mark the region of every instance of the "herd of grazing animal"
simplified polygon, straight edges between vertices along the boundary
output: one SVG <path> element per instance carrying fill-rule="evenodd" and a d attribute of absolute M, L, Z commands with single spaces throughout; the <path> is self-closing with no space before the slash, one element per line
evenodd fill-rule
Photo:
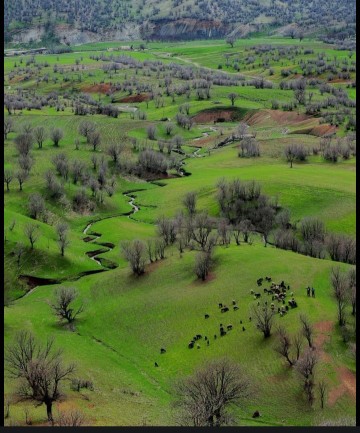
<path fill-rule="evenodd" d="M 193 349 L 196 344 L 197 349 L 200 349 L 200 345 L 197 341 L 203 338 L 204 342 L 206 341 L 206 345 L 209 346 L 210 344 L 210 338 L 206 336 L 202 337 L 202 335 L 198 334 L 192 338 L 188 344 L 188 349 Z M 218 307 L 221 313 L 225 313 L 229 311 L 232 306 L 233 311 L 239 310 L 236 299 L 231 301 L 231 307 L 223 303 L 218 303 Z M 225 336 L 229 332 L 233 330 L 233 325 L 231 324 L 223 325 L 221 322 L 219 325 L 219 333 L 220 337 Z M 205 313 L 204 316 L 205 319 L 209 319 L 211 314 Z M 213 338 L 215 341 L 218 337 L 218 335 L 214 334 Z M 242 331 L 245 331 L 247 329 L 242 325 Z M 240 325 L 244 324 L 242 320 L 240 320 Z M 251 321 L 251 317 L 249 317 L 249 321 Z"/>
<path fill-rule="evenodd" d="M 295 308 L 298 306 L 293 296 L 293 292 L 291 292 L 291 298 L 292 299 L 288 300 L 288 306 L 285 300 L 287 293 L 290 289 L 290 285 L 286 285 L 284 281 L 282 281 L 278 284 L 276 284 L 272 281 L 271 277 L 265 277 L 266 282 L 271 282 L 270 288 L 264 288 L 264 293 L 272 296 L 271 309 L 275 311 L 275 301 L 282 304 L 281 307 L 278 307 L 277 311 L 281 317 L 285 315 L 289 310 L 289 306 L 291 308 Z M 256 293 L 253 289 L 249 292 L 254 296 L 254 299 L 257 299 L 261 297 L 261 293 Z M 262 286 L 264 278 L 258 278 L 257 283 L 258 287 Z M 268 301 L 265 301 L 266 306 Z M 258 307 L 260 304 L 258 301 Z"/>
<path fill-rule="evenodd" d="M 285 299 L 290 288 L 290 285 L 286 285 L 284 281 L 281 281 L 278 285 L 273 282 L 271 277 L 267 276 L 266 277 L 262 277 L 257 280 L 257 286 L 259 287 L 263 285 L 264 279 L 267 283 L 271 283 L 269 288 L 264 288 L 263 293 L 271 296 L 272 301 L 270 305 L 272 310 L 275 311 L 275 302 L 283 304 L 277 308 L 277 313 L 282 317 L 289 311 L 289 307 L 294 309 L 298 306 L 291 291 L 290 295 L 291 299 L 289 300 L 287 306 Z M 192 349 L 196 346 L 199 350 L 201 347 L 198 341 L 203 340 L 207 347 L 210 345 L 210 338 L 206 336 L 203 337 L 201 334 L 196 334 L 190 341 L 187 348 Z M 218 307 L 221 313 L 229 312 L 232 306 L 233 311 L 237 311 L 239 308 L 236 301 L 232 300 L 230 307 L 223 303 L 219 303 Z M 225 326 L 220 322 L 219 329 L 219 334 L 221 338 L 229 332 L 233 330 L 233 325 L 229 324 Z M 256 292 L 253 290 L 249 291 L 255 300 L 261 298 L 261 292 Z M 243 332 L 247 330 L 243 324 L 243 320 L 238 321 L 242 326 L 241 328 Z M 209 319 L 211 314 L 205 313 L 203 318 Z M 160 352 L 162 354 L 166 353 L 166 349 L 161 347 Z M 219 336 L 215 333 L 212 339 L 216 340 Z M 313 289 L 312 297 L 315 297 L 314 292 L 316 291 Z M 248 318 L 249 322 L 251 322 L 251 317 Z M 309 295 L 310 290 L 308 288 L 308 297 Z M 158 365 L 155 361 L 155 366 L 158 367 Z M 265 301 L 266 306 L 269 301 Z M 258 306 L 261 304 L 258 300 Z"/>

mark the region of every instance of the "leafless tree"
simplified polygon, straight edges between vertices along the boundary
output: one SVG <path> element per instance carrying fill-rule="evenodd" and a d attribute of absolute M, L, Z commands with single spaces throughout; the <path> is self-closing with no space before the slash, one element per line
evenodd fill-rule
<path fill-rule="evenodd" d="M 230 99 L 232 107 L 233 105 L 234 107 L 234 103 L 238 96 L 236 93 L 232 92 L 228 94 L 228 98 Z"/>
<path fill-rule="evenodd" d="M 201 278 L 204 282 L 205 281 L 207 277 L 211 267 L 212 262 L 211 253 L 203 251 L 199 251 L 201 252 L 198 252 L 195 258 L 195 267 L 194 269 L 196 274 L 199 279 Z"/>
<path fill-rule="evenodd" d="M 58 426 L 63 427 L 78 427 L 82 426 L 85 422 L 85 418 L 84 414 L 80 411 L 75 409 L 70 409 L 72 410 L 64 411 L 60 411 L 58 412 L 57 421 Z"/>
<path fill-rule="evenodd" d="M 146 247 L 143 241 L 139 240 L 135 240 L 131 241 L 125 241 L 121 243 L 121 248 L 123 253 L 125 257 L 128 261 L 134 274 L 141 275 L 145 272 L 146 256 Z"/>
<path fill-rule="evenodd" d="M 66 287 L 60 287 L 55 290 L 54 295 L 54 299 L 51 306 L 55 315 L 61 320 L 66 320 L 70 324 L 75 320 L 78 315 L 84 311 L 84 307 L 82 303 L 79 307 L 74 308 L 74 303 L 78 296 L 77 292 L 74 288 Z"/>
<path fill-rule="evenodd" d="M 347 292 L 348 282 L 345 273 L 341 272 L 340 267 L 336 266 L 331 269 L 331 281 L 333 289 L 334 296 L 336 300 L 337 304 L 338 314 L 338 320 L 339 326 L 346 326 L 346 310 L 348 303 L 348 296 Z"/>
<path fill-rule="evenodd" d="M 305 352 L 296 363 L 296 368 L 303 382 L 303 388 L 309 404 L 312 405 L 314 401 L 314 384 L 315 386 L 314 380 L 315 368 L 318 361 L 317 351 L 308 348 Z"/>
<path fill-rule="evenodd" d="M 34 162 L 30 155 L 25 155 L 23 154 L 19 156 L 18 161 L 19 167 L 29 175 Z"/>
<path fill-rule="evenodd" d="M 59 350 L 54 351 L 53 344 L 54 340 L 49 339 L 46 344 L 42 344 L 36 341 L 33 335 L 27 331 L 22 331 L 16 335 L 15 340 L 12 345 L 7 348 L 5 359 L 7 366 L 7 370 L 11 378 L 20 380 L 20 386 L 16 393 L 21 399 L 33 401 L 38 405 L 46 404 L 48 422 L 53 422 L 52 405 L 62 397 L 60 385 L 64 380 L 68 379 L 75 369 L 74 364 L 65 366 L 62 360 L 62 352 Z"/>
<path fill-rule="evenodd" d="M 120 156 L 124 149 L 124 146 L 121 144 L 117 143 L 113 143 L 108 146 L 107 151 L 108 155 L 112 158 L 115 164 L 117 164 L 119 160 Z"/>
<path fill-rule="evenodd" d="M 13 179 L 13 172 L 9 169 L 5 169 L 4 172 L 4 183 L 6 183 L 7 191 L 10 191 L 9 185 Z"/>
<path fill-rule="evenodd" d="M 250 220 L 246 219 L 245 220 L 241 220 L 239 224 L 239 228 L 243 234 L 243 238 L 246 243 L 249 241 L 249 236 L 255 229 Z"/>
<path fill-rule="evenodd" d="M 278 340 L 277 343 L 275 347 L 275 351 L 285 358 L 289 365 L 292 366 L 294 365 L 296 361 L 291 357 L 291 350 L 292 344 L 291 337 L 283 326 L 279 326 L 277 330 L 277 336 Z"/>
<path fill-rule="evenodd" d="M 313 348 L 313 334 L 314 332 L 313 327 L 310 323 L 308 317 L 304 314 L 300 314 L 299 319 L 302 327 L 302 331 L 303 335 L 307 341 L 309 346 L 309 348 Z"/>
<path fill-rule="evenodd" d="M 101 136 L 99 131 L 95 130 L 89 135 L 88 136 L 88 141 L 89 143 L 93 148 L 94 153 L 99 147 L 101 143 Z"/>
<path fill-rule="evenodd" d="M 232 35 L 228 35 L 225 40 L 227 44 L 228 43 L 231 47 L 232 48 L 233 48 L 236 41 L 236 37 Z"/>
<path fill-rule="evenodd" d="M 318 382 L 318 389 L 320 400 L 321 407 L 323 410 L 326 397 L 327 389 L 328 388 L 327 383 L 327 382 L 323 379 Z"/>
<path fill-rule="evenodd" d="M 28 172 L 22 169 L 19 169 L 15 174 L 16 179 L 18 180 L 19 186 L 19 190 L 22 191 L 22 188 L 25 181 L 28 177 Z"/>
<path fill-rule="evenodd" d="M 166 245 L 170 245 L 174 243 L 176 239 L 176 225 L 174 220 L 167 218 L 164 216 L 160 216 L 157 220 L 157 229 L 159 236 L 163 238 L 165 242 Z"/>
<path fill-rule="evenodd" d="M 296 358 L 295 356 L 296 362 L 300 357 L 301 351 L 303 344 L 303 334 L 300 330 L 293 338 L 293 344 L 295 348 L 296 352 Z"/>
<path fill-rule="evenodd" d="M 58 237 L 58 243 L 60 250 L 61 255 L 64 256 L 65 248 L 69 246 L 70 242 L 68 238 L 68 231 L 69 227 L 66 223 L 60 222 L 56 227 L 56 229 Z"/>
<path fill-rule="evenodd" d="M 44 213 L 45 209 L 45 203 L 43 198 L 41 194 L 37 193 L 34 193 L 29 196 L 28 207 L 30 216 L 35 219 L 38 219 L 39 216 Z"/>
<path fill-rule="evenodd" d="M 229 245 L 231 241 L 231 228 L 228 223 L 228 222 L 225 218 L 221 218 L 218 222 L 217 230 L 218 236 L 222 245 Z"/>
<path fill-rule="evenodd" d="M 165 124 L 165 130 L 167 135 L 171 135 L 174 129 L 174 124 L 170 122 Z"/>
<path fill-rule="evenodd" d="M 40 233 L 39 226 L 36 224 L 32 223 L 28 223 L 25 227 L 24 229 L 24 233 L 25 235 L 28 239 L 30 243 L 32 250 L 34 247 L 34 245 L 39 238 L 40 237 Z"/>
<path fill-rule="evenodd" d="M 34 129 L 33 134 L 35 139 L 38 144 L 38 148 L 41 149 L 43 145 L 43 143 L 46 139 L 46 135 L 47 136 L 45 128 L 43 126 L 39 126 Z"/>
<path fill-rule="evenodd" d="M 191 376 L 180 381 L 175 388 L 177 399 L 175 406 L 179 415 L 178 421 L 181 425 L 196 426 L 214 426 L 218 427 L 226 424 L 228 419 L 227 414 L 227 409 L 233 405 L 239 406 L 251 394 L 250 381 L 245 375 L 241 367 L 226 359 L 221 359 L 208 363 L 206 366 L 199 369 Z"/>
<path fill-rule="evenodd" d="M 205 250 L 211 232 L 214 224 L 213 220 L 209 216 L 206 212 L 202 212 L 195 215 L 189 228 L 191 229 L 191 238 L 200 246 L 202 250 Z"/>
<path fill-rule="evenodd" d="M 93 122 L 85 120 L 79 124 L 78 131 L 80 134 L 86 138 L 88 143 L 89 143 L 89 136 L 96 130 L 96 126 Z"/>
<path fill-rule="evenodd" d="M 196 206 L 197 196 L 195 192 L 192 191 L 187 193 L 186 194 L 183 200 L 183 203 L 186 209 L 191 217 L 196 213 Z"/>
<path fill-rule="evenodd" d="M 25 247 L 23 243 L 21 242 L 17 242 L 15 246 L 14 253 L 14 254 L 16 258 L 17 266 L 20 267 L 21 258 L 25 253 Z"/>
<path fill-rule="evenodd" d="M 55 128 L 51 131 L 50 136 L 51 140 L 52 140 L 55 147 L 58 147 L 59 145 L 59 143 L 63 137 L 63 133 L 62 129 L 58 128 Z"/>
<path fill-rule="evenodd" d="M 14 123 L 12 118 L 8 117 L 4 117 L 4 139 L 6 140 L 9 133 L 13 131 Z"/>
<path fill-rule="evenodd" d="M 262 332 L 265 338 L 270 337 L 274 319 L 275 313 L 270 307 L 269 305 L 264 303 L 265 304 L 257 306 L 253 305 L 251 309 L 251 317 L 255 318 L 254 322 L 257 329 Z"/>
<path fill-rule="evenodd" d="M 249 126 L 244 122 L 240 122 L 236 129 L 236 136 L 237 134 L 238 138 L 243 139 L 247 133 L 249 128 Z"/>
<path fill-rule="evenodd" d="M 348 284 L 349 298 L 351 303 L 352 309 L 352 315 L 356 317 L 356 268 L 350 268 L 347 275 L 348 279 Z"/>
<path fill-rule="evenodd" d="M 155 125 L 149 125 L 147 128 L 147 137 L 151 140 L 155 140 L 156 136 L 156 129 Z"/>
<path fill-rule="evenodd" d="M 32 150 L 33 142 L 33 135 L 29 134 L 22 133 L 17 135 L 14 141 L 17 149 L 19 153 L 19 155 L 29 155 L 31 148 Z"/>

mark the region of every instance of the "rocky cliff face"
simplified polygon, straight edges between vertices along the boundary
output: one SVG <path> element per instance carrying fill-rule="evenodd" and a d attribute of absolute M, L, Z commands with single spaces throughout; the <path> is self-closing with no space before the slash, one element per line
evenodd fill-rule
<path fill-rule="evenodd" d="M 188 18 L 190 19 L 180 19 L 175 21 L 169 20 L 160 20 L 152 23 L 152 30 L 150 38 L 157 40 L 182 40 L 201 39 L 222 38 L 231 31 L 233 27 L 216 20 L 211 21 L 207 20 L 198 20 Z"/>
<path fill-rule="evenodd" d="M 142 26 L 136 23 L 126 23 L 118 30 L 103 31 L 95 33 L 91 31 L 81 30 L 67 24 L 59 24 L 55 26 L 54 31 L 62 44 L 77 45 L 87 43 L 103 41 L 127 41 L 144 39 L 153 40 L 164 41 L 187 40 L 224 38 L 227 34 L 234 34 L 239 37 L 243 36 L 252 31 L 256 30 L 256 26 L 230 24 L 224 23 L 218 20 L 201 20 L 186 18 L 187 19 L 171 20 L 167 19 L 149 22 L 147 26 L 146 35 L 144 32 Z M 34 27 L 28 29 L 19 31 L 13 35 L 13 42 L 19 43 L 40 42 L 45 35 L 45 31 L 43 27 Z"/>

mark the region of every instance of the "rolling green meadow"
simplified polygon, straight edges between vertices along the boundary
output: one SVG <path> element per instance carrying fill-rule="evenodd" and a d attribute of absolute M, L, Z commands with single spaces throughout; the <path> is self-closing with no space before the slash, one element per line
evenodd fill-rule
<path fill-rule="evenodd" d="M 273 231 L 266 248 L 259 233 L 253 233 L 250 243 L 215 245 L 211 271 L 205 281 L 197 278 L 194 271 L 196 251 L 186 247 L 181 254 L 175 244 L 166 247 L 164 259 L 146 263 L 144 275 L 134 276 L 119 246 L 124 241 L 153 239 L 158 235 L 157 221 L 160 216 L 172 218 L 184 209 L 183 200 L 188 192 L 197 193 L 197 210 L 218 218 L 221 212 L 216 193 L 219 179 L 259 182 L 262 192 L 290 211 L 292 225 L 298 227 L 305 216 L 321 219 L 327 232 L 356 239 L 356 152 L 335 162 L 324 159 L 318 149 L 327 134 L 333 134 L 332 144 L 350 134 L 347 123 L 354 114 L 354 105 L 326 108 L 335 117 L 338 111 L 344 112 L 343 120 L 330 123 L 323 113 L 309 114 L 302 103 L 287 111 L 281 105 L 294 101 L 294 90 L 280 88 L 279 82 L 299 79 L 301 60 L 320 59 L 355 62 L 357 56 L 313 39 L 298 40 L 276 36 L 261 36 L 238 40 L 233 48 L 221 40 L 168 43 L 149 42 L 143 50 L 135 40 L 133 50 L 119 50 L 120 41 L 78 45 L 69 53 L 4 57 L 4 91 L 9 97 L 30 100 L 56 93 L 56 103 L 36 108 L 4 109 L 4 115 L 14 123 L 4 142 L 4 169 L 15 173 L 19 165 L 16 138 L 27 125 L 44 127 L 48 133 L 41 149 L 34 141 L 31 151 L 33 164 L 21 192 L 14 176 L 8 192 L 4 183 L 4 263 L 8 301 L 4 309 L 4 347 L 10 347 L 18 331 L 29 330 L 43 343 L 51 335 L 57 348 L 62 348 L 64 361 L 76 363 L 75 377 L 92 381 L 95 389 L 72 390 L 66 380 L 62 385 L 65 396 L 54 404 L 54 412 L 76 408 L 85 415 L 86 425 L 155 426 L 176 425 L 175 384 L 212 360 L 227 357 L 240 365 L 251 381 L 252 394 L 240 405 L 229 408 L 235 425 L 264 426 L 310 426 L 343 419 L 355 420 L 356 363 L 337 321 L 337 309 L 330 278 L 331 268 L 337 265 L 347 273 L 354 265 L 275 248 Z M 323 410 L 316 392 L 314 405 L 307 405 L 298 375 L 274 349 L 276 341 L 275 327 L 282 324 L 292 335 L 300 330 L 299 314 L 306 314 L 314 328 L 314 342 L 319 358 L 314 379 L 327 381 L 327 397 Z M 81 161 L 92 176 L 96 174 L 91 162 L 92 155 L 107 161 L 108 175 L 115 179 L 115 191 L 98 201 L 85 184 L 86 196 L 96 204 L 90 209 L 80 213 L 72 205 L 81 185 L 55 174 L 63 186 L 63 199 L 51 197 L 45 182 L 46 172 L 54 169 L 53 158 L 62 152 L 70 162 Z M 299 307 L 275 316 L 273 336 L 265 339 L 249 316 L 255 302 L 251 290 L 257 291 L 256 279 L 270 275 L 275 283 L 284 280 L 294 294 Z M 122 143 L 121 162 L 135 165 L 144 148 L 160 153 L 156 143 L 175 137 L 182 136 L 181 150 L 162 153 L 174 163 L 165 175 L 146 178 L 124 169 L 117 170 L 107 150 L 112 143 Z M 169 66 L 240 78 L 238 85 L 212 84 L 210 98 L 197 98 L 192 87 L 190 96 L 175 93 L 186 81 L 178 74 L 171 77 L 172 94 L 165 94 Z M 33 425 L 46 425 L 45 407 L 15 400 L 16 381 L 5 372 L 5 400 L 10 401 L 10 415 L 3 421 L 8 425 L 25 425 L 25 407 Z M 57 320 L 50 306 L 57 287 L 74 287 L 79 295 L 74 304 L 85 304 L 71 331 Z M 232 136 L 240 121 L 246 122 L 262 150 L 259 157 L 239 158 L 239 139 L 223 144 L 224 139 Z M 32 250 L 23 230 L 33 220 L 28 209 L 29 196 L 37 192 L 45 198 L 46 219 L 36 221 L 40 235 Z M 74 115 L 76 103 L 92 107 L 93 102 L 118 107 L 119 115 L 115 118 L 102 114 Z M 78 130 L 84 119 L 95 123 L 102 142 L 95 152 Z M 330 88 L 343 89 L 350 101 L 356 102 L 355 72 L 350 71 L 350 78 L 327 81 Z M 295 161 L 291 169 L 283 150 L 290 144 L 302 144 L 310 152 L 305 161 Z M 63 257 L 59 251 L 56 228 L 59 221 L 67 223 L 69 244 Z M 321 103 L 331 96 L 314 82 L 306 85 L 314 103 Z M 189 104 L 192 128 L 183 128 L 175 119 L 183 104 Z M 256 58 L 256 47 L 271 45 L 276 55 L 263 64 L 267 51 Z M 274 84 L 272 88 L 260 88 L 244 83 L 259 77 Z M 200 349 L 187 347 L 195 334 L 207 335 L 209 344 L 200 339 Z M 49 134 L 54 127 L 64 131 L 58 147 L 54 146 Z M 225 337 L 215 339 L 220 323 L 234 325 Z M 118 56 L 128 59 L 115 71 L 104 68 Z M 234 299 L 240 309 L 221 314 L 218 303 L 230 305 Z M 26 248 L 18 264 L 14 252 L 21 241 Z M 348 305 L 348 328 L 355 329 L 355 319 Z M 306 78 L 326 81 L 327 71 Z M 306 296 L 306 286 L 316 288 L 316 298 Z M 149 139 L 148 126 L 155 126 L 156 140 Z M 236 93 L 234 108 L 227 96 Z M 86 253 L 98 250 L 95 261 Z M 171 134 L 166 133 L 166 124 L 173 123 Z M 283 69 L 292 70 L 290 76 L 281 75 Z M 251 418 L 256 409 L 262 416 Z M 146 113 L 143 120 L 135 113 Z M 255 55 L 255 62 L 245 60 Z M 80 96 L 92 98 L 84 102 Z M 277 54 L 280 47 L 286 54 Z"/>

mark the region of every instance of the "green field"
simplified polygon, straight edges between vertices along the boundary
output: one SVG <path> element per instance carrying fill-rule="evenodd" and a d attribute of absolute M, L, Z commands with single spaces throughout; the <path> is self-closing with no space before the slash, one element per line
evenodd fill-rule
<path fill-rule="evenodd" d="M 258 181 L 264 193 L 290 211 L 292 224 L 298 226 L 303 218 L 310 216 L 323 221 L 327 232 L 356 238 L 355 184 L 356 151 L 347 159 L 340 157 L 336 163 L 327 161 L 312 149 L 319 147 L 327 132 L 334 133 L 333 143 L 349 134 L 346 124 L 355 111 L 352 105 L 326 108 L 335 116 L 338 108 L 346 112 L 341 122 L 329 124 L 322 111 L 317 115 L 306 114 L 306 107 L 300 104 L 291 111 L 281 111 L 281 105 L 294 101 L 294 91 L 279 88 L 279 82 L 299 79 L 298 61 L 325 53 L 326 58 L 348 59 L 348 51 L 334 50 L 332 46 L 307 38 L 299 44 L 301 49 L 313 49 L 313 54 L 298 53 L 293 58 L 269 62 L 275 73 L 271 75 L 256 61 L 253 66 L 245 66 L 244 59 L 258 46 L 290 47 L 299 45 L 298 39 L 261 37 L 238 40 L 233 49 L 220 40 L 173 43 L 148 43 L 144 51 L 108 51 L 126 43 L 94 43 L 76 47 L 76 53 L 36 55 L 35 61 L 24 66 L 31 56 L 4 58 L 4 91 L 8 95 L 29 101 L 57 92 L 58 98 L 52 106 L 17 109 L 9 116 L 15 124 L 4 143 L 5 169 L 17 172 L 19 155 L 14 142 L 25 126 L 63 129 L 64 136 L 57 149 L 48 136 L 40 150 L 35 142 L 31 151 L 33 166 L 21 192 L 14 177 L 8 192 L 4 183 L 4 254 L 6 277 L 11 283 L 7 295 L 11 301 L 4 309 L 5 346 L 10 345 L 17 331 L 28 329 L 42 341 L 54 335 L 56 347 L 63 347 L 65 359 L 77 363 L 76 377 L 93 381 L 94 391 L 73 392 L 64 384 L 66 398 L 55 405 L 54 410 L 76 408 L 83 412 L 89 425 L 175 425 L 174 384 L 210 360 L 226 356 L 243 366 L 253 383 L 253 394 L 242 406 L 230 408 L 237 425 L 264 426 L 307 426 L 344 418 L 355 419 L 355 396 L 356 364 L 337 324 L 337 309 L 330 281 L 330 269 L 338 263 L 346 272 L 353 265 L 308 256 L 274 247 L 272 232 L 266 249 L 258 233 L 253 236 L 253 243 L 236 246 L 233 238 L 229 247 L 217 245 L 214 251 L 214 264 L 206 282 L 200 282 L 194 272 L 195 252 L 188 248 L 180 255 L 174 244 L 166 248 L 165 259 L 146 265 L 145 275 L 135 278 L 121 253 L 120 242 L 135 239 L 147 240 L 157 237 L 156 221 L 161 216 L 173 217 L 184 208 L 182 200 L 189 191 L 196 191 L 198 199 L 197 210 L 207 210 L 212 217 L 220 217 L 216 185 L 221 178 Z M 316 371 L 316 382 L 324 377 L 329 385 L 326 407 L 321 410 L 317 396 L 312 408 L 306 404 L 297 375 L 274 350 L 275 335 L 266 340 L 249 319 L 249 310 L 254 301 L 250 291 L 257 289 L 256 280 L 267 275 L 290 285 L 299 306 L 275 321 L 294 333 L 299 330 L 299 313 L 306 313 L 315 329 L 315 342 L 320 358 Z M 115 192 L 111 197 L 104 193 L 103 202 L 93 198 L 88 184 L 83 182 L 87 197 L 95 203 L 93 209 L 82 213 L 71 207 L 81 185 L 55 175 L 63 183 L 64 201 L 50 197 L 45 181 L 45 172 L 54 170 L 53 157 L 63 152 L 70 162 L 81 161 L 88 176 L 98 175 L 92 167 L 91 157 L 104 158 L 108 166 L 107 176 L 116 179 Z M 183 138 L 182 153 L 163 152 L 168 161 L 182 162 L 185 176 L 172 167 L 166 175 L 146 179 L 124 169 L 117 170 L 106 150 L 112 143 L 121 143 L 124 147 L 121 156 L 122 167 L 136 162 L 142 149 L 152 149 L 159 153 L 158 140 L 169 140 L 177 135 Z M 191 66 L 196 80 L 199 70 L 235 77 L 243 74 L 246 82 L 257 76 L 273 82 L 273 88 L 258 89 L 251 85 L 212 85 L 210 98 L 197 98 L 193 87 L 190 96 L 176 94 L 176 89 L 191 81 L 173 75 L 171 84 L 174 95 L 166 95 L 165 84 L 172 64 L 185 68 Z M 74 333 L 59 324 L 48 304 L 57 285 L 39 285 L 32 290 L 20 283 L 19 277 L 57 279 L 63 286 L 76 288 L 85 308 L 76 321 Z M 220 142 L 233 134 L 240 120 L 247 122 L 260 147 L 261 155 L 255 158 L 238 158 L 239 139 L 218 148 Z M 32 251 L 24 233 L 25 226 L 34 220 L 29 216 L 28 199 L 32 193 L 40 193 L 45 199 L 47 219 L 37 221 L 41 234 Z M 123 110 L 114 118 L 102 114 L 74 115 L 74 106 L 83 94 L 104 105 L 111 104 Z M 11 402 L 9 423 L 25 425 L 24 408 L 28 406 L 33 425 L 45 425 L 45 406 L 35 407 L 30 403 Z M 101 146 L 94 152 L 79 131 L 79 126 L 84 119 L 94 122 L 101 137 Z M 289 166 L 283 151 L 290 143 L 304 145 L 309 152 L 308 160 Z M 93 57 L 127 55 L 140 63 L 130 68 L 131 62 L 110 73 L 102 68 L 110 62 Z M 68 223 L 70 243 L 61 257 L 57 243 L 56 224 L 61 221 Z M 179 107 L 188 103 L 194 123 L 189 130 L 175 123 Z M 352 71 L 345 83 L 328 83 L 333 88 L 343 88 L 350 101 L 356 101 L 355 87 L 346 87 L 356 79 Z M 312 93 L 312 103 L 323 103 L 329 94 L 321 94 L 317 84 L 309 84 L 306 91 Z M 200 342 L 200 349 L 188 349 L 188 343 L 196 333 L 209 336 L 210 345 Z M 163 106 L 154 98 L 124 102 L 124 98 L 150 94 L 162 91 Z M 17 385 L 5 373 L 5 398 L 11 399 Z M 240 71 L 225 66 L 226 54 L 239 57 Z M 240 309 L 221 314 L 217 303 L 231 304 L 234 298 Z M 234 325 L 225 337 L 213 339 L 221 323 Z M 227 117 L 230 112 L 229 92 L 235 92 L 236 121 Z M 25 244 L 25 252 L 18 266 L 13 252 L 20 241 Z M 163 70 L 155 72 L 149 67 L 149 62 L 163 62 Z M 316 298 L 307 298 L 305 288 L 309 285 L 316 288 Z M 102 263 L 91 260 L 86 253 L 99 249 L 104 250 L 96 256 Z M 282 78 L 280 70 L 298 68 L 290 77 Z M 147 138 L 150 124 L 156 127 L 156 140 Z M 132 116 L 130 110 L 147 115 L 144 120 Z M 174 123 L 171 135 L 165 133 L 168 122 Z M 218 113 L 226 117 L 215 122 L 211 116 Z M 274 99 L 280 102 L 279 110 L 272 109 Z M 255 409 L 260 411 L 261 418 L 252 419 Z M 349 328 L 354 329 L 349 305 Z M 131 216 L 132 203 L 140 209 Z M 316 77 L 327 81 L 326 72 Z M 133 89 L 120 87 L 124 82 Z"/>

